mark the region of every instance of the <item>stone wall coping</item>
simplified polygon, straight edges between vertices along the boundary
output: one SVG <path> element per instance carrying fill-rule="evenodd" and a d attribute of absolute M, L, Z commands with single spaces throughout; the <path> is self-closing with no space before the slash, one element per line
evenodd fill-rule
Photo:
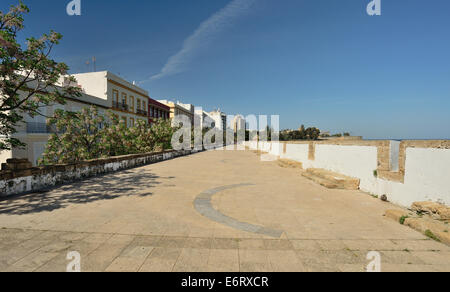
<path fill-rule="evenodd" d="M 389 146 L 392 140 L 315 140 L 317 141 L 309 140 L 303 141 L 281 141 L 278 143 L 285 144 L 307 144 L 330 145 L 355 146 L 373 146 L 377 147 L 382 146 Z M 407 148 L 429 148 L 446 149 L 450 149 L 450 140 L 401 140 L 400 144 Z"/>
<path fill-rule="evenodd" d="M 407 148 L 431 148 L 446 149 L 450 149 L 450 140 L 405 140 L 401 142 L 401 146 L 402 144 Z"/>
<path fill-rule="evenodd" d="M 287 144 L 309 144 L 328 145 L 332 145 L 353 146 L 374 146 L 374 147 L 387 145 L 391 142 L 387 140 L 378 140 L 374 141 L 366 140 L 351 140 L 321 141 L 320 140 L 314 141 L 310 141 L 304 140 L 306 141 L 280 141 L 280 143 Z"/>
<path fill-rule="evenodd" d="M 115 163 L 135 159 L 175 152 L 177 152 L 173 150 L 169 150 L 165 151 L 148 153 L 134 154 L 119 156 L 103 158 L 80 162 L 68 164 L 61 164 L 44 166 L 34 167 L 18 170 L 4 170 L 0 171 L 0 180 L 10 180 L 12 179 L 30 176 L 43 175 L 58 172 L 63 172 L 69 170 L 79 169 L 91 166 L 101 165 L 105 165 L 111 163 Z M 22 162 L 22 160 L 18 160 L 10 161 L 11 162 Z"/>

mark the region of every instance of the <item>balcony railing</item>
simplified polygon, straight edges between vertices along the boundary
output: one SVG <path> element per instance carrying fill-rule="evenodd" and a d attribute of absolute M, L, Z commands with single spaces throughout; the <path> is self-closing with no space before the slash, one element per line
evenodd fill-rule
<path fill-rule="evenodd" d="M 28 122 L 27 125 L 27 133 L 32 134 L 47 134 L 56 133 L 56 128 L 52 126 L 47 125 L 46 123 L 32 122 Z"/>
<path fill-rule="evenodd" d="M 148 112 L 144 110 L 139 109 L 138 108 L 136 112 L 138 115 L 142 115 L 147 116 Z"/>
<path fill-rule="evenodd" d="M 128 111 L 129 107 L 128 105 L 123 103 L 117 102 L 113 102 L 113 108 L 121 110 Z"/>

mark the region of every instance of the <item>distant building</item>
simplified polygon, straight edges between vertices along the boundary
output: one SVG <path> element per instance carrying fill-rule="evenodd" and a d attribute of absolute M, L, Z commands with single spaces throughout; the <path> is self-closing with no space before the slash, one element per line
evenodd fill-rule
<path fill-rule="evenodd" d="M 23 148 L 14 148 L 11 150 L 5 150 L 0 152 L 0 163 L 5 163 L 7 159 L 15 158 L 22 159 L 28 159 L 34 167 L 42 157 L 51 134 L 55 132 L 55 129 L 50 127 L 47 125 L 46 116 L 53 116 L 56 110 L 62 110 L 74 112 L 79 112 L 84 108 L 95 106 L 99 109 L 99 115 L 105 115 L 106 112 L 110 107 L 108 100 L 87 94 L 83 93 L 80 97 L 66 97 L 66 105 L 56 104 L 43 107 L 38 111 L 42 114 L 34 117 L 24 114 L 24 121 L 19 124 L 16 128 L 17 132 L 12 137 L 16 138 L 27 145 Z"/>
<path fill-rule="evenodd" d="M 148 108 L 149 116 L 149 123 L 151 124 L 157 120 L 158 119 L 170 119 L 170 107 L 164 104 L 150 98 L 149 103 L 149 110 Z"/>
<path fill-rule="evenodd" d="M 215 123 L 211 116 L 207 112 L 202 109 L 202 107 L 195 107 L 194 112 L 195 116 L 195 120 L 202 129 L 209 128 L 213 128 L 215 127 Z"/>
<path fill-rule="evenodd" d="M 112 110 L 121 119 L 130 127 L 134 125 L 137 120 L 141 120 L 147 123 L 149 119 L 148 112 L 148 106 L 150 99 L 148 91 L 145 90 L 135 85 L 108 71 L 101 72 L 92 72 L 72 75 L 75 77 L 85 93 L 104 99 L 108 101 L 108 105 Z"/>
<path fill-rule="evenodd" d="M 170 108 L 170 118 L 172 119 L 177 116 L 183 115 L 189 118 L 191 122 L 192 126 L 193 125 L 194 119 L 194 107 L 188 107 L 184 104 L 181 104 L 166 100 L 158 100 L 158 102 L 162 103 Z"/>
<path fill-rule="evenodd" d="M 240 115 L 237 115 L 232 122 L 232 126 L 235 133 L 242 131 L 246 131 L 246 122 L 244 118 Z"/>
<path fill-rule="evenodd" d="M 80 97 L 72 98 L 66 97 L 67 103 L 64 105 L 57 104 L 48 106 L 40 109 L 42 116 L 36 116 L 32 118 L 26 115 L 23 123 L 18 126 L 18 132 L 14 136 L 28 145 L 23 149 L 15 149 L 8 151 L 2 151 L 0 154 L 0 162 L 4 162 L 10 158 L 26 158 L 35 166 L 42 155 L 48 142 L 49 136 L 54 130 L 47 126 L 45 116 L 53 116 L 55 110 L 60 109 L 67 111 L 79 112 L 84 108 L 96 105 L 99 109 L 99 114 L 105 116 L 107 110 L 111 110 L 130 127 L 134 125 L 139 120 L 149 123 L 153 122 L 155 118 L 169 118 L 170 108 L 150 98 L 147 91 L 135 85 L 108 71 L 77 74 L 73 75 L 78 82 L 70 85 L 80 87 L 83 93 Z M 68 85 L 69 77 L 62 77 L 59 81 L 59 85 Z M 149 109 L 154 109 L 150 118 Z"/>
<path fill-rule="evenodd" d="M 214 111 L 209 113 L 209 116 L 213 119 L 215 123 L 215 127 L 220 130 L 225 131 L 227 128 L 227 115 L 224 113 L 219 110 L 221 109 Z"/>
<path fill-rule="evenodd" d="M 190 112 L 191 119 L 191 123 L 193 126 L 194 122 L 195 108 L 195 106 L 191 104 L 185 104 L 178 102 L 177 101 L 177 105 L 181 106 L 182 107 L 188 111 Z"/>

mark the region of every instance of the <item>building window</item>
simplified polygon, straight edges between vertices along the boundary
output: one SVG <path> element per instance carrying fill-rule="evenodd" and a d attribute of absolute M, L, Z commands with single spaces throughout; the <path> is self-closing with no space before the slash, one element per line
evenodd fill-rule
<path fill-rule="evenodd" d="M 113 90 L 113 106 L 114 108 L 118 108 L 119 98 L 119 94 L 117 90 Z"/>
<path fill-rule="evenodd" d="M 127 104 L 127 94 L 126 93 L 122 93 L 121 100 L 122 104 L 125 105 Z"/>
<path fill-rule="evenodd" d="M 127 117 L 126 116 L 122 116 L 121 118 L 124 122 L 127 127 Z"/>
<path fill-rule="evenodd" d="M 134 118 L 130 118 L 129 128 L 130 127 L 134 127 L 135 123 L 135 122 Z"/>
<path fill-rule="evenodd" d="M 130 96 L 130 109 L 133 113 L 135 109 L 135 105 L 134 103 L 135 99 L 134 96 Z"/>
<path fill-rule="evenodd" d="M 137 110 L 141 110 L 141 100 L 139 99 L 137 99 Z"/>

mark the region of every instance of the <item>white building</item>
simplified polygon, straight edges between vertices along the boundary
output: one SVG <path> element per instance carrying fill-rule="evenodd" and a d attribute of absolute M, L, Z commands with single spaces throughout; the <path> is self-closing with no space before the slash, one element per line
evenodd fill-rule
<path fill-rule="evenodd" d="M 207 128 L 214 128 L 215 126 L 215 122 L 211 116 L 205 111 L 200 107 L 195 107 L 194 113 L 195 111 L 195 117 L 196 121 L 198 124 L 202 129 Z"/>
<path fill-rule="evenodd" d="M 139 87 L 108 71 L 104 71 L 100 72 L 92 72 L 72 75 L 75 77 L 85 93 L 106 100 L 109 108 L 118 115 L 120 119 L 124 120 L 128 126 L 132 126 L 139 120 L 145 121 L 147 124 L 149 119 L 148 112 L 149 96 L 149 92 Z"/>
<path fill-rule="evenodd" d="M 194 123 L 194 113 L 195 113 L 193 105 L 182 104 L 178 102 L 174 102 L 166 100 L 157 100 L 158 102 L 163 104 L 169 107 L 170 109 L 170 118 L 172 119 L 177 116 L 183 115 L 189 118 L 192 126 Z"/>
<path fill-rule="evenodd" d="M 192 115 L 194 115 L 195 109 L 194 105 L 190 104 L 185 104 L 178 102 L 177 101 L 177 105 L 178 105 L 184 108 L 188 111 L 191 112 Z"/>
<path fill-rule="evenodd" d="M 46 117 L 48 116 L 52 116 L 56 110 L 62 110 L 74 112 L 79 112 L 84 108 L 92 106 L 98 107 L 100 115 L 104 115 L 109 108 L 106 100 L 87 94 L 83 94 L 79 97 L 73 98 L 66 97 L 66 104 L 53 104 L 40 109 L 41 114 L 34 117 L 24 114 L 24 121 L 20 123 L 16 129 L 18 131 L 12 136 L 16 138 L 27 145 L 23 148 L 15 148 L 11 150 L 0 151 L 0 163 L 5 163 L 7 159 L 16 158 L 23 159 L 27 159 L 35 166 L 37 165 L 39 160 L 44 152 L 49 138 L 53 131 L 47 124 Z"/>
<path fill-rule="evenodd" d="M 84 108 L 96 105 L 99 109 L 99 114 L 105 116 L 107 110 L 112 110 L 121 119 L 125 121 L 128 126 L 133 126 L 137 120 L 141 120 L 148 123 L 149 119 L 148 114 L 148 106 L 149 96 L 147 91 L 107 71 L 101 72 L 93 72 L 73 75 L 78 82 L 70 85 L 81 87 L 83 94 L 79 97 L 66 97 L 66 105 L 56 104 L 47 106 L 40 109 L 42 115 L 33 117 L 25 115 L 24 122 L 18 125 L 17 130 L 19 132 L 13 135 L 27 145 L 22 149 L 16 148 L 12 150 L 0 152 L 0 163 L 4 163 L 7 159 L 14 158 L 27 158 L 35 167 L 42 156 L 52 131 L 47 125 L 46 117 L 51 117 L 57 109 L 74 112 L 80 112 Z M 63 76 L 58 83 L 67 85 L 68 78 Z"/>
<path fill-rule="evenodd" d="M 238 115 L 236 116 L 235 116 L 232 122 L 232 127 L 235 133 L 236 132 L 245 131 L 246 129 L 246 122 L 243 116 L 239 115 Z"/>
<path fill-rule="evenodd" d="M 220 130 L 225 131 L 227 128 L 227 115 L 224 113 L 219 110 L 221 109 L 214 111 L 209 113 L 208 115 L 213 119 L 215 123 L 215 127 L 219 129 Z"/>

